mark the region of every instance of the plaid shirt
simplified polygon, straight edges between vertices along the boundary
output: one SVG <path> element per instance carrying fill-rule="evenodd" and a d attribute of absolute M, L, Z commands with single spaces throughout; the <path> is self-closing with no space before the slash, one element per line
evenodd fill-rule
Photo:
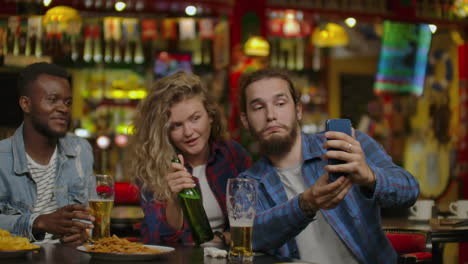
<path fill-rule="evenodd" d="M 416 200 L 419 193 L 419 184 L 410 173 L 393 163 L 390 156 L 371 138 L 360 131 L 356 131 L 356 138 L 360 142 L 366 157 L 367 163 L 376 175 L 377 182 L 373 193 L 369 192 L 355 184 L 345 198 L 335 209 L 321 211 L 325 218 L 360 263 L 376 264 L 381 263 L 397 263 L 397 256 L 381 227 L 380 207 L 410 207 Z M 267 158 L 262 158 L 247 171 L 238 176 L 258 180 L 258 197 L 257 212 L 253 232 L 253 244 L 254 250 L 263 250 L 276 255 L 295 258 L 300 258 L 295 238 L 313 219 L 306 216 L 299 207 L 298 196 L 289 200 L 275 169 Z M 308 187 L 312 186 L 319 177 L 325 173 L 324 168 L 328 161 L 320 159 L 327 151 L 321 147 L 326 139 L 323 133 L 312 135 L 302 134 L 302 149 L 304 161 L 302 171 L 304 181 Z"/>
<path fill-rule="evenodd" d="M 252 162 L 250 156 L 241 145 L 236 142 L 231 140 L 223 141 L 210 142 L 210 152 L 207 163 L 206 172 L 207 181 L 213 192 L 221 209 L 225 219 L 225 228 L 229 230 L 229 224 L 226 207 L 226 188 L 228 179 L 233 178 L 250 167 Z M 166 200 L 154 200 L 152 192 L 141 192 L 141 205 L 145 214 L 141 229 L 142 236 L 145 243 L 152 243 L 156 244 L 165 243 L 171 243 L 193 244 L 193 239 L 186 220 L 181 230 L 176 230 L 170 226 L 167 222 L 165 211 L 167 204 Z M 187 166 L 187 169 L 192 173 L 192 168 Z M 198 179 L 194 178 L 198 187 Z"/>

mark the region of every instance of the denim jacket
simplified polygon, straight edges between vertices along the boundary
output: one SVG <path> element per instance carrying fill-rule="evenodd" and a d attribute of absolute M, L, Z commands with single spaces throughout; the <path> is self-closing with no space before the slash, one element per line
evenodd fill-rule
<path fill-rule="evenodd" d="M 4 229 L 10 231 L 13 235 L 26 237 L 31 240 L 35 240 L 32 231 L 32 224 L 39 214 L 33 213 L 37 193 L 36 190 L 36 184 L 32 178 L 27 165 L 27 161 L 26 152 L 23 139 L 23 124 L 16 131 L 13 136 L 7 139 L 0 141 L 0 229 Z M 67 187 L 69 195 L 57 198 L 58 207 L 62 207 L 72 203 L 85 204 L 87 200 L 87 183 L 89 178 L 92 173 L 93 157 L 91 147 L 87 141 L 67 133 L 65 137 L 59 139 L 57 146 L 57 166 L 55 184 L 56 187 Z"/>

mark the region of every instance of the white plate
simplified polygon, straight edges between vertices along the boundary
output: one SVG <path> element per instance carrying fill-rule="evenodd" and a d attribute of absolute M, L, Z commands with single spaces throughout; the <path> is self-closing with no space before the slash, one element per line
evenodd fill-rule
<path fill-rule="evenodd" d="M 20 250 L 2 251 L 0 249 L 0 259 L 15 258 L 23 257 L 30 252 L 39 251 L 42 249 L 40 248 L 35 249 Z"/>
<path fill-rule="evenodd" d="M 76 248 L 78 251 L 89 254 L 91 255 L 93 259 L 110 260 L 119 260 L 123 261 L 136 260 L 148 260 L 157 258 L 163 255 L 168 254 L 174 251 L 175 249 L 171 247 L 160 246 L 154 245 L 145 245 L 146 247 L 157 250 L 162 251 L 159 253 L 109 253 L 93 252 L 89 252 L 84 246 L 80 246 Z"/>

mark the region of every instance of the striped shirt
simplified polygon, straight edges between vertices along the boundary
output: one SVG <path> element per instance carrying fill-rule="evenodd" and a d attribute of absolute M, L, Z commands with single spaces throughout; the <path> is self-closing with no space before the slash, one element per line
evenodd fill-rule
<path fill-rule="evenodd" d="M 220 207 L 223 214 L 225 230 L 229 229 L 226 205 L 226 188 L 228 179 L 236 176 L 251 166 L 251 158 L 242 146 L 237 142 L 230 140 L 225 141 L 210 141 L 210 151 L 206 166 L 206 174 L 207 182 L 213 193 Z M 165 213 L 167 205 L 167 201 L 158 200 L 154 200 L 152 192 L 146 191 L 140 191 L 141 198 L 140 201 L 145 215 L 141 227 L 142 238 L 145 243 L 153 243 L 157 244 L 164 243 L 170 243 L 193 244 L 193 240 L 187 223 L 185 222 L 182 230 L 177 230 L 171 227 L 167 221 Z M 198 188 L 200 188 L 198 179 L 194 178 Z M 190 173 L 193 171 L 191 167 L 187 166 Z"/>
<path fill-rule="evenodd" d="M 380 212 L 380 207 L 409 207 L 415 202 L 419 194 L 419 186 L 417 181 L 410 173 L 393 163 L 390 156 L 371 138 L 366 134 L 356 130 L 356 139 L 360 142 L 368 165 L 376 175 L 376 183 L 373 193 L 357 185 L 353 186 L 344 199 L 336 208 L 329 210 L 320 210 L 321 214 L 356 258 L 359 263 L 370 264 L 393 264 L 397 262 L 397 254 L 382 230 Z M 294 258 L 300 258 L 300 254 L 295 237 L 310 224 L 314 219 L 304 214 L 299 206 L 299 195 L 289 199 L 279 176 L 269 160 L 263 157 L 247 171 L 238 176 L 258 180 L 258 199 L 256 216 L 253 231 L 253 250 L 263 250 L 276 255 Z M 302 155 L 304 162 L 302 169 L 302 175 L 307 188 L 311 187 L 319 177 L 325 173 L 324 167 L 328 162 L 322 158 L 326 151 L 323 146 L 326 139 L 323 133 L 311 135 L 302 134 Z"/>
<path fill-rule="evenodd" d="M 27 164 L 32 178 L 36 184 L 37 195 L 35 204 L 34 205 L 33 213 L 42 214 L 46 214 L 54 212 L 58 207 L 57 202 L 54 196 L 57 162 L 57 147 L 55 150 L 47 165 L 42 165 L 35 162 L 27 153 Z M 49 239 L 53 236 L 50 234 L 46 234 L 44 241 Z"/>

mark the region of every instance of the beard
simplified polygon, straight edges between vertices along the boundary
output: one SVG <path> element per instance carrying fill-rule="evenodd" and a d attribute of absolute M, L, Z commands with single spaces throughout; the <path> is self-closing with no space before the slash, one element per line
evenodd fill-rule
<path fill-rule="evenodd" d="M 290 129 L 289 133 L 285 136 L 273 135 L 268 139 L 263 138 L 260 132 L 255 132 L 250 124 L 249 129 L 252 135 L 259 141 L 260 153 L 267 156 L 281 156 L 289 152 L 294 144 L 298 134 L 297 129 L 294 124 L 296 124 L 294 121 L 293 124 L 289 127 Z"/>
<path fill-rule="evenodd" d="M 67 132 L 67 130 L 63 132 L 60 132 L 52 130 L 48 124 L 43 122 L 37 118 L 33 115 L 31 117 L 31 122 L 34 128 L 41 134 L 47 137 L 52 138 L 61 138 L 65 136 Z M 66 126 L 69 126 L 69 122 L 68 125 Z"/>

